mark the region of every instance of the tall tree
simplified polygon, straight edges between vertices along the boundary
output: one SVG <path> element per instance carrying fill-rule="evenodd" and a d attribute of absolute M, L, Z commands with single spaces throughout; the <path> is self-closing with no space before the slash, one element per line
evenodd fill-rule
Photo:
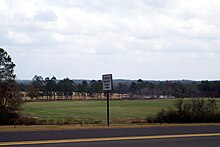
<path fill-rule="evenodd" d="M 55 76 L 54 75 L 51 79 L 51 85 L 52 93 L 55 100 L 55 98 L 57 87 L 57 80 Z"/>
<path fill-rule="evenodd" d="M 89 88 L 89 86 L 87 82 L 88 81 L 83 80 L 82 83 L 83 84 L 80 84 L 79 90 L 81 94 L 82 95 L 84 95 L 82 96 L 86 98 Z"/>
<path fill-rule="evenodd" d="M 19 95 L 16 84 L 15 79 L 14 69 L 15 65 L 12 61 L 11 57 L 8 54 L 4 49 L 0 48 L 0 124 L 12 124 L 15 120 L 19 118 L 19 110 L 21 110 L 21 106 L 22 100 Z"/>
<path fill-rule="evenodd" d="M 97 92 L 98 94 L 97 90 L 98 92 L 98 88 L 97 81 L 96 80 L 92 80 L 89 85 L 89 90 L 88 91 L 90 96 L 94 97 Z"/>
<path fill-rule="evenodd" d="M 49 77 L 45 78 L 45 90 L 47 97 L 49 96 L 51 98 L 53 96 L 55 100 L 55 95 L 57 86 L 56 81 L 56 77 L 54 76 L 50 79 Z"/>
<path fill-rule="evenodd" d="M 67 99 L 69 96 L 71 96 L 71 99 L 74 91 L 75 85 L 75 83 L 73 81 L 68 78 L 66 78 L 64 79 L 60 81 L 59 80 L 58 87 L 58 88 Z"/>
<path fill-rule="evenodd" d="M 103 92 L 103 84 L 101 80 L 98 80 L 97 85 L 97 91 L 99 94 L 100 100 L 101 98 L 101 96 Z"/>
<path fill-rule="evenodd" d="M 92 80 L 89 85 L 89 90 L 88 91 L 90 96 L 94 97 L 97 96 L 97 93 L 100 97 L 101 99 L 102 90 L 103 92 L 102 87 L 102 81 L 101 80 L 95 81 L 97 80 Z M 86 86 L 85 83 L 84 85 Z"/>
<path fill-rule="evenodd" d="M 35 75 L 32 80 L 32 83 L 36 91 L 36 95 L 37 99 L 39 96 L 43 96 L 44 88 L 44 78 L 43 80 L 42 76 Z"/>
<path fill-rule="evenodd" d="M 141 79 L 140 79 L 138 80 L 137 81 L 137 85 L 138 93 L 141 94 L 142 90 L 142 88 L 143 90 L 145 86 L 145 82 Z"/>

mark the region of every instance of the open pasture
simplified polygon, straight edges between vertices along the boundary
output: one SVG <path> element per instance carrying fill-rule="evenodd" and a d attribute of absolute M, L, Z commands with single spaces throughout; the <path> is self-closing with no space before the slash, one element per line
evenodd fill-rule
<path fill-rule="evenodd" d="M 41 119 L 45 119 L 50 120 L 48 119 L 58 120 L 62 119 L 65 120 L 69 119 L 86 120 L 90 119 L 95 120 L 100 120 L 104 122 L 106 119 L 106 100 L 70 100 L 68 101 L 55 101 L 33 102 L 28 102 L 24 103 L 23 108 L 23 113 Z M 174 99 L 158 99 L 154 100 L 110 100 L 110 121 L 114 121 L 118 119 L 129 119 L 144 118 L 147 116 L 154 115 L 163 108 L 163 109 L 167 109 L 169 107 L 173 107 Z M 217 105 L 220 110 L 220 99 L 216 99 Z"/>

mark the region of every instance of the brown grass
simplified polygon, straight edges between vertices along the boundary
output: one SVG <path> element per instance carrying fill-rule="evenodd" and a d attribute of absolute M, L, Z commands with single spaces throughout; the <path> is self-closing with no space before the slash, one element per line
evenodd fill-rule
<path fill-rule="evenodd" d="M 169 127 L 176 126 L 220 126 L 220 123 L 197 123 L 195 124 L 113 124 L 109 126 L 99 125 L 95 125 L 87 124 L 82 126 L 80 125 L 29 125 L 27 126 L 23 125 L 19 125 L 14 127 L 13 125 L 7 126 L 0 126 L 0 132 L 13 132 L 32 131 L 39 131 L 58 130 L 70 130 L 89 129 L 101 129 L 122 128 L 136 128 L 155 127 L 166 127 L 171 126 Z"/>

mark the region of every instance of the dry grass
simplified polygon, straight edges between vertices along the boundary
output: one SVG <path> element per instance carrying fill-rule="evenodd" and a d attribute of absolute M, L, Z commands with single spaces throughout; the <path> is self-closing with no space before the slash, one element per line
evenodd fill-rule
<path fill-rule="evenodd" d="M 29 126 L 22 125 L 16 126 L 14 127 L 13 125 L 9 126 L 0 126 L 0 132 L 14 132 L 31 131 L 39 131 L 56 130 L 71 130 L 88 129 L 101 129 L 122 128 L 138 128 L 155 127 L 161 127 L 184 126 L 220 126 L 220 123 L 196 123 L 194 124 L 113 124 L 109 126 L 99 125 L 95 125 L 87 124 L 82 126 L 80 125 L 27 125 Z"/>

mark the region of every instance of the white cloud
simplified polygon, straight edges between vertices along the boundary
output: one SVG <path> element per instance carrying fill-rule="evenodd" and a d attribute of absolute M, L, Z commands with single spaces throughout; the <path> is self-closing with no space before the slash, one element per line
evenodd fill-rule
<path fill-rule="evenodd" d="M 9 51 L 17 64 L 16 73 L 21 78 L 30 78 L 37 73 L 41 73 L 46 76 L 53 75 L 57 75 L 61 78 L 68 76 L 71 78 L 94 78 L 99 77 L 99 73 L 114 72 L 118 78 L 173 79 L 189 78 L 194 79 L 219 79 L 219 73 L 215 68 L 220 65 L 218 58 L 220 51 L 218 48 L 220 44 L 220 15 L 220 2 L 217 0 L 181 0 L 177 1 L 173 0 L 166 1 L 142 0 L 133 1 L 129 0 L 105 0 L 107 1 L 97 0 L 92 1 L 84 0 L 65 0 L 65 2 L 60 0 L 34 0 L 30 1 L 24 0 L 15 1 L 11 0 L 0 0 L 0 42 L 5 49 Z M 34 66 L 36 70 L 30 71 L 25 70 L 31 68 Z M 198 68 L 202 62 L 203 67 Z M 71 65 L 71 68 L 64 65 Z"/>
<path fill-rule="evenodd" d="M 47 11 L 43 11 L 37 12 L 39 13 L 34 16 L 34 17 L 36 20 L 37 21 L 56 21 L 57 17 L 55 13 L 54 12 L 50 10 L 45 10 Z"/>
<path fill-rule="evenodd" d="M 21 32 L 17 32 L 10 30 L 8 30 L 8 38 L 14 42 L 18 44 L 21 44 L 30 43 L 34 40 L 32 39 L 28 36 L 27 35 L 27 34 Z"/>

